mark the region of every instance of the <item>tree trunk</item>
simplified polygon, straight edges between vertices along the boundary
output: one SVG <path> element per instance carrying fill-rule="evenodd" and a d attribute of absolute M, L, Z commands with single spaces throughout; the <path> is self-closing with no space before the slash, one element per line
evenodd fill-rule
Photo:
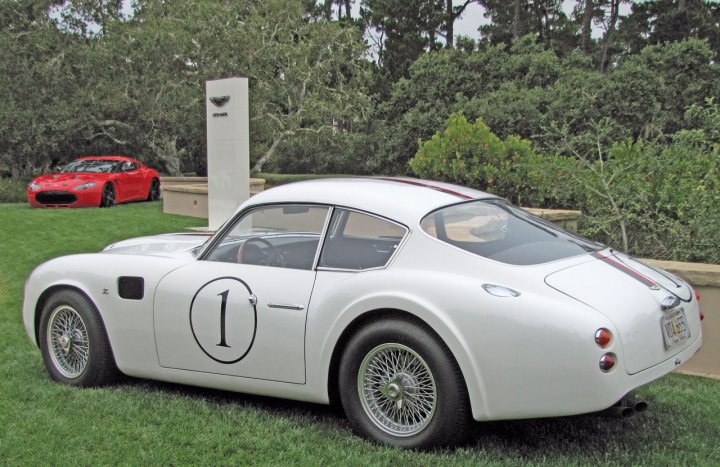
<path fill-rule="evenodd" d="M 261 172 L 265 164 L 274 154 L 276 150 L 279 145 L 284 139 L 287 136 L 294 134 L 294 131 L 286 130 L 278 135 L 274 140 L 270 148 L 266 152 L 256 163 L 251 170 L 251 174 Z"/>
<path fill-rule="evenodd" d="M 344 0 L 345 10 L 346 17 L 349 21 L 351 18 L 351 0 Z"/>
<path fill-rule="evenodd" d="M 514 10 L 512 28 L 512 42 L 519 38 L 520 34 L 520 8 L 521 0 L 514 0 Z"/>
<path fill-rule="evenodd" d="M 581 36 L 582 36 L 581 47 L 582 52 L 586 55 L 588 55 L 590 50 L 591 34 L 591 29 L 594 5 L 593 4 L 593 0 L 585 0 L 585 4 L 583 14 L 583 20 Z"/>
<path fill-rule="evenodd" d="M 164 135 L 159 138 L 159 143 L 153 141 L 149 144 L 153 151 L 156 160 L 160 166 L 161 171 L 170 176 L 181 176 L 182 174 L 180 168 L 180 155 L 176 147 L 177 137 L 175 136 L 170 136 Z"/>
<path fill-rule="evenodd" d="M 455 18 L 453 14 L 452 0 L 446 0 L 446 44 L 447 48 L 452 48 L 454 43 L 454 22 Z"/>
<path fill-rule="evenodd" d="M 609 49 L 611 48 L 614 38 L 615 28 L 618 16 L 620 0 L 611 0 L 610 4 L 611 8 L 610 17 L 610 22 L 607 31 L 603 40 L 602 54 L 599 68 L 601 72 L 605 72 L 607 68 L 609 60 Z"/>
<path fill-rule="evenodd" d="M 332 17 L 332 0 L 325 0 L 325 1 L 322 8 L 323 13 L 326 20 L 330 21 Z"/>

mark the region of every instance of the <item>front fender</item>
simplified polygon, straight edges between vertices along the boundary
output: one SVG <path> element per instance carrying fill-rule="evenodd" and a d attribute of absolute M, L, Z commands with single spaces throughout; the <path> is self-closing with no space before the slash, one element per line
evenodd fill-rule
<path fill-rule="evenodd" d="M 65 256 L 51 260 L 37 267 L 30 275 L 25 288 L 23 308 L 23 323 L 29 338 L 37 345 L 37 334 L 38 317 L 41 310 L 40 302 L 46 292 L 61 287 L 76 289 L 88 297 L 95 305 L 105 326 L 118 368 L 125 373 L 138 376 L 157 366 L 153 321 L 153 299 L 158 282 L 169 272 L 187 263 L 187 259 L 132 255 L 119 255 L 104 253 Z M 123 276 L 142 277 L 144 282 L 144 295 L 142 299 L 125 299 L 119 296 L 118 279 Z"/>

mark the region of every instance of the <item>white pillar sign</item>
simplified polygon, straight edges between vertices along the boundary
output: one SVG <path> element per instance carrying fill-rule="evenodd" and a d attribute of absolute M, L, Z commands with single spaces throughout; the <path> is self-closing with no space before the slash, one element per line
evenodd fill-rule
<path fill-rule="evenodd" d="M 220 80 L 206 81 L 206 88 L 208 200 L 209 228 L 215 230 L 234 213 L 238 206 L 249 197 L 249 121 L 248 78 L 230 78 Z"/>

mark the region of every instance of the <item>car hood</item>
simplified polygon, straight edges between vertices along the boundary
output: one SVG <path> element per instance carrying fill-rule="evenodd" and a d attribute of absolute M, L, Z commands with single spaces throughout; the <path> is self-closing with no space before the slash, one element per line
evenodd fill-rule
<path fill-rule="evenodd" d="M 34 179 L 33 182 L 40 185 L 44 188 L 53 187 L 62 188 L 73 187 L 91 181 L 104 181 L 112 174 L 104 173 L 65 173 L 63 174 L 53 174 L 43 175 Z"/>
<path fill-rule="evenodd" d="M 103 251 L 107 253 L 118 254 L 126 254 L 147 255 L 171 257 L 183 257 L 185 256 L 194 257 L 193 250 L 207 241 L 211 234 L 207 233 L 174 233 L 134 238 L 117 242 L 106 247 Z"/>

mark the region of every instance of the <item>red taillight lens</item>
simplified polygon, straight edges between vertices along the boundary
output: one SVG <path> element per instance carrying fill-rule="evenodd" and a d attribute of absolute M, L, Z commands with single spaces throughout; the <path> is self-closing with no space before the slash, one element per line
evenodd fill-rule
<path fill-rule="evenodd" d="M 595 336 L 595 341 L 597 345 L 601 348 L 605 348 L 611 344 L 612 340 L 612 334 L 607 328 L 601 328 L 596 331 Z"/>
<path fill-rule="evenodd" d="M 615 354 L 611 353 L 605 353 L 601 358 L 599 364 L 600 369 L 604 372 L 608 372 L 615 366 L 616 362 L 616 358 Z"/>
<path fill-rule="evenodd" d="M 704 319 L 704 313 L 703 315 L 702 311 L 699 312 L 700 317 L 700 321 L 703 321 Z"/>
<path fill-rule="evenodd" d="M 700 299 L 700 295 L 698 291 L 694 289 L 693 289 L 695 296 L 696 300 L 699 301 Z"/>

